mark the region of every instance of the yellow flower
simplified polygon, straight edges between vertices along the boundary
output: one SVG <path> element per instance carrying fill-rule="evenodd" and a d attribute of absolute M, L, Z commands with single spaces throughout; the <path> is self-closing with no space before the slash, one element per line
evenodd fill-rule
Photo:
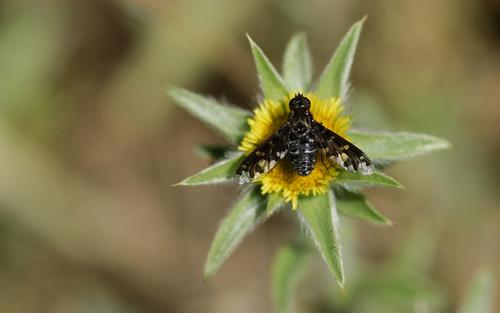
<path fill-rule="evenodd" d="M 300 177 L 286 160 L 282 161 L 266 174 L 259 177 L 256 182 L 260 184 L 262 194 L 280 193 L 287 202 L 291 202 L 294 210 L 297 206 L 298 196 L 316 195 L 326 193 L 330 184 L 338 174 L 336 164 L 331 159 L 319 157 L 310 175 Z M 264 100 L 254 111 L 254 115 L 248 119 L 250 129 L 244 136 L 238 149 L 248 155 L 281 127 L 287 119 L 289 112 L 289 101 L 297 93 L 291 93 L 281 101 Z M 340 115 L 343 109 L 339 98 L 319 99 L 315 94 L 310 93 L 305 95 L 311 102 L 310 110 L 315 120 L 321 123 L 327 128 L 345 138 L 350 125 L 350 117 Z"/>

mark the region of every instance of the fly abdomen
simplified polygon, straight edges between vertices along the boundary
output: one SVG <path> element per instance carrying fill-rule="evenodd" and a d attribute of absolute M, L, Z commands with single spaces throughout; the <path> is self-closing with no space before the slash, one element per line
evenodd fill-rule
<path fill-rule="evenodd" d="M 297 173 L 301 176 L 305 176 L 309 175 L 312 171 L 314 167 L 316 160 L 316 149 L 314 141 L 314 138 L 310 132 L 306 132 L 294 138 L 291 138 L 289 142 L 289 149 L 290 161 L 293 167 Z"/>

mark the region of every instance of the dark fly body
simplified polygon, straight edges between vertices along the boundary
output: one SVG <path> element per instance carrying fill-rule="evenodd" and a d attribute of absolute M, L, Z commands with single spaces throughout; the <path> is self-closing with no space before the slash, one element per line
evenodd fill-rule
<path fill-rule="evenodd" d="M 262 144 L 248 155 L 241 163 L 236 172 L 240 177 L 240 183 L 246 183 L 271 170 L 281 160 L 286 158 L 290 163 L 299 176 L 308 176 L 313 170 L 317 160 L 324 157 L 332 159 L 342 168 L 365 175 L 373 174 L 373 163 L 360 149 L 339 135 L 325 127 L 314 119 L 310 111 L 310 100 L 299 93 L 289 102 L 290 112 L 287 120 L 276 133 L 267 138 Z"/>

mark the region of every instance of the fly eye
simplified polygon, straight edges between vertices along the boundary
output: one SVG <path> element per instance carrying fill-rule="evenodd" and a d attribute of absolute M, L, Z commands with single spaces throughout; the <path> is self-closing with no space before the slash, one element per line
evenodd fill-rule
<path fill-rule="evenodd" d="M 311 104 L 309 100 L 310 99 L 305 98 L 304 97 L 302 101 L 303 107 L 306 107 L 304 108 L 308 109 L 310 108 L 310 104 Z"/>
<path fill-rule="evenodd" d="M 301 101 L 295 98 L 293 99 L 289 102 L 289 106 L 291 110 L 294 110 L 300 108 L 301 104 Z"/>

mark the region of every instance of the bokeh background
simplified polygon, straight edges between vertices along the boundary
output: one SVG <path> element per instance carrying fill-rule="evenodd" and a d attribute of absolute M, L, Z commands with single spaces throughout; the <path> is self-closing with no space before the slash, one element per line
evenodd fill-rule
<path fill-rule="evenodd" d="M 326 1 L 272 0 L 239 1 L 223 0 L 178 1 L 140 0 L 1 0 L 0 5 L 0 312 L 273 312 L 269 286 L 271 262 L 279 246 L 295 236 L 299 228 L 291 212 L 284 212 L 256 230 L 238 249 L 213 280 L 202 281 L 203 262 L 219 222 L 237 194 L 237 188 L 228 186 L 189 188 L 171 186 L 210 163 L 195 152 L 197 144 L 222 143 L 222 139 L 172 103 L 164 93 L 166 86 L 175 85 L 220 98 L 249 109 L 255 105 L 258 89 L 254 67 L 244 32 L 248 32 L 279 68 L 286 41 L 297 31 L 306 31 L 315 61 L 316 76 L 351 23 L 368 14 L 353 69 L 354 91 L 350 109 L 359 124 L 370 128 L 422 132 L 447 138 L 454 146 L 451 150 L 399 163 L 387 171 L 406 186 L 404 191 L 369 189 L 368 197 L 396 226 L 379 227 L 353 220 L 343 220 L 348 285 L 343 295 L 317 256 L 295 293 L 298 312 L 456 312 L 475 272 L 485 266 L 495 271 L 498 288 L 500 257 L 500 3 L 494 0 L 391 1 L 385 0 Z M 500 288 L 496 289 L 495 312 L 500 311 Z"/>

